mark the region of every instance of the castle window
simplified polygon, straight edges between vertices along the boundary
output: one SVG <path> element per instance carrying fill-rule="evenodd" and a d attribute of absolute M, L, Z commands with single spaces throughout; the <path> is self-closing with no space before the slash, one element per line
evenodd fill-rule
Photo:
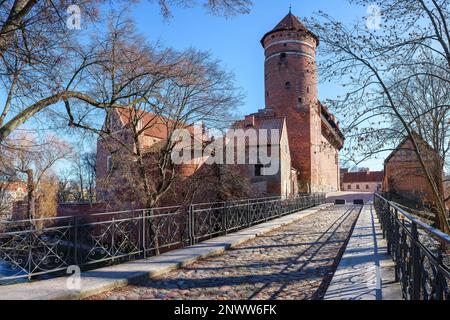
<path fill-rule="evenodd" d="M 368 190 L 369 189 L 369 185 L 366 185 L 366 189 Z"/>
<path fill-rule="evenodd" d="M 300 97 L 299 96 L 298 101 L 301 105 L 302 101 L 302 98 Z"/>
<path fill-rule="evenodd" d="M 348 190 L 351 190 L 351 185 L 349 184 L 348 186 Z"/>
<path fill-rule="evenodd" d="M 307 93 L 310 93 L 309 87 L 307 87 Z"/>
<path fill-rule="evenodd" d="M 358 183 L 356 186 L 357 191 L 358 190 L 360 189 L 360 185 Z"/>
<path fill-rule="evenodd" d="M 288 90 L 292 89 L 291 88 L 291 82 L 286 82 L 285 84 L 285 88 Z"/>
<path fill-rule="evenodd" d="M 283 59 L 285 59 L 287 55 L 285 54 L 287 53 L 282 52 L 284 53 L 281 53 L 280 57 Z"/>

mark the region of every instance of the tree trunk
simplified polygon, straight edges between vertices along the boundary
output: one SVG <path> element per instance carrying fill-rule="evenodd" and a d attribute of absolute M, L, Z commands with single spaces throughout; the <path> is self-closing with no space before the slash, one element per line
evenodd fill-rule
<path fill-rule="evenodd" d="M 28 195 L 27 204 L 27 209 L 28 219 L 32 219 L 36 218 L 35 197 L 35 188 L 34 183 L 33 170 L 29 168 L 26 172 L 27 176 L 27 191 Z"/>

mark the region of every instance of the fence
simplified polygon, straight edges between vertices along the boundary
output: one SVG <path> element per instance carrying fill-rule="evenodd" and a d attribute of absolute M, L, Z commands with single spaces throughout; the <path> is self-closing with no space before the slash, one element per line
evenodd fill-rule
<path fill-rule="evenodd" d="M 374 198 L 374 205 L 381 222 L 383 234 L 387 241 L 388 254 L 392 256 L 395 263 L 395 278 L 401 285 L 403 297 L 408 300 L 450 300 L 450 270 L 449 266 L 450 258 L 448 251 L 450 247 L 450 236 L 445 234 L 414 217 L 396 204 L 387 200 L 383 196 L 376 194 Z"/>
<path fill-rule="evenodd" d="M 171 207 L 93 214 L 82 216 L 47 218 L 18 221 L 0 221 L 0 284 L 6 284 L 19 279 L 28 279 L 49 274 L 63 273 L 69 266 L 76 265 L 86 269 L 92 269 L 107 264 L 148 257 L 163 252 L 195 244 L 203 240 L 222 235 L 323 203 L 325 199 L 324 194 L 309 194 L 289 199 L 269 198 L 198 204 L 192 205 L 187 208 L 179 207 Z"/>

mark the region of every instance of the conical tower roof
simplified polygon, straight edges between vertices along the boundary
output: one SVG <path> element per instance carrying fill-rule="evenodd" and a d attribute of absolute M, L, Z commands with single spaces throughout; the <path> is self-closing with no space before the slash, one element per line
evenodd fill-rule
<path fill-rule="evenodd" d="M 264 39 L 269 35 L 276 32 L 283 31 L 302 31 L 309 34 L 317 40 L 317 46 L 319 42 L 319 38 L 305 27 L 305 26 L 291 11 L 275 26 L 276 27 L 264 35 L 261 41 L 261 42 L 264 46 Z"/>

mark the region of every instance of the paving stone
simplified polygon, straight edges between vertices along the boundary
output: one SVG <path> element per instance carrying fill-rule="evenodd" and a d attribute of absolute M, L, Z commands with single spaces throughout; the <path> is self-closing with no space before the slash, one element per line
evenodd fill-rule
<path fill-rule="evenodd" d="M 127 296 L 137 287 L 143 288 L 139 293 L 142 298 L 154 296 L 158 299 L 261 299 L 322 299 L 338 263 L 339 253 L 348 238 L 352 227 L 359 213 L 361 207 L 345 206 L 335 206 L 306 217 L 271 233 L 265 234 L 221 254 L 209 257 L 186 267 L 165 274 L 155 279 L 146 280 L 136 286 L 129 286 L 89 298 L 94 300 L 107 298 L 112 295 L 117 296 Z M 160 294 L 163 288 L 167 294 Z"/>

